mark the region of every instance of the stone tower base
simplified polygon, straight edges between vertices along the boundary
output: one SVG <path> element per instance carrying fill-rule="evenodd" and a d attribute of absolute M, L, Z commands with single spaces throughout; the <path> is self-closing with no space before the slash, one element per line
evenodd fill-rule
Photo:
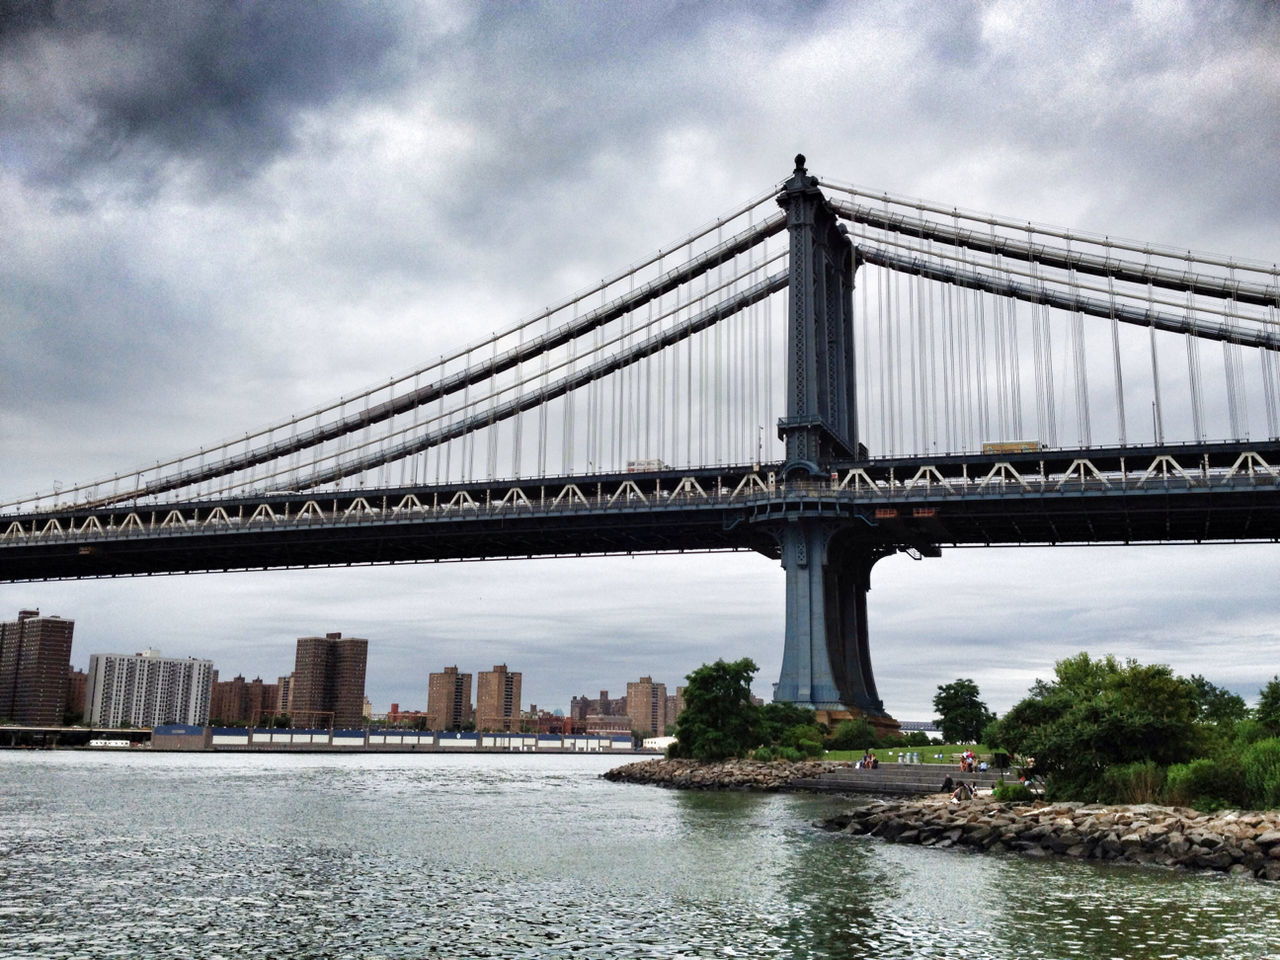
<path fill-rule="evenodd" d="M 899 721 L 887 715 L 870 716 L 855 708 L 839 710 L 830 710 L 820 709 L 816 711 L 816 719 L 819 724 L 825 724 L 832 732 L 840 722 L 848 720 L 865 719 L 875 732 L 877 737 L 896 736 L 900 734 L 901 726 Z"/>

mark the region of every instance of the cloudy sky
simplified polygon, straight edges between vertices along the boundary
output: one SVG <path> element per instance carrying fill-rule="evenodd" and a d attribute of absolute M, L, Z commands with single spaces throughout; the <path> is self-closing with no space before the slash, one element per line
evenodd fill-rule
<path fill-rule="evenodd" d="M 0 500 L 118 472 L 233 435 L 364 387 L 503 328 L 674 239 L 786 178 L 795 152 L 807 154 L 811 172 L 867 187 L 1079 229 L 1270 261 L 1280 260 L 1280 7 L 1257 3 L 256 3 L 0 3 Z M 766 697 L 781 665 L 783 571 L 754 554 L 487 563 L 0 586 L 0 616 L 31 606 L 77 620 L 73 663 L 85 667 L 90 653 L 142 650 L 212 658 L 222 675 L 272 678 L 291 669 L 295 637 L 333 631 L 370 639 L 368 690 L 376 708 L 425 706 L 427 673 L 452 663 L 476 671 L 501 662 L 524 673 L 524 699 L 550 709 L 648 673 L 672 686 L 702 661 L 751 655 L 761 667 L 756 690 Z M 992 708 L 1004 711 L 1059 659 L 1084 650 L 1171 664 L 1252 697 L 1280 666 L 1280 547 L 1238 546 L 949 551 L 939 560 L 886 559 L 874 570 L 870 609 L 875 678 L 891 714 L 926 719 L 937 685 L 971 676 Z"/>

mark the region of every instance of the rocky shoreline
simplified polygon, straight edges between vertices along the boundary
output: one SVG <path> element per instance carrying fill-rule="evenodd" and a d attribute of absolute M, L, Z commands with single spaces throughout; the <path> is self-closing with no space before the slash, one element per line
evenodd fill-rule
<path fill-rule="evenodd" d="M 905 800 L 878 800 L 816 824 L 824 829 L 894 842 L 995 853 L 1014 852 L 1032 856 L 1064 856 L 1087 860 L 1162 866 L 1178 870 L 1213 871 L 1280 882 L 1280 811 L 1225 811 L 1204 814 L 1190 809 L 1143 805 L 1113 806 L 1064 802 L 1002 803 L 984 795 L 955 805 L 943 794 Z M 653 759 L 626 764 L 601 775 L 607 780 L 684 789 L 776 791 L 795 789 L 798 783 L 852 764 L 817 761 L 802 762 L 731 760 L 711 763 L 688 760 Z"/>
<path fill-rule="evenodd" d="M 956 805 L 939 796 L 909 801 L 874 802 L 843 815 L 819 822 L 818 826 L 855 835 L 874 836 L 892 842 L 990 852 L 1011 851 L 1033 856 L 1061 855 L 1081 859 L 1161 866 L 1182 870 L 1215 871 L 1273 881 L 1280 880 L 1280 811 L 1224 811 L 1205 815 L 1189 809 L 1148 805 L 1110 806 L 1075 803 L 1002 803 L 983 797 Z"/>
<path fill-rule="evenodd" d="M 714 762 L 674 759 L 653 759 L 630 763 L 601 774 L 606 780 L 661 786 L 680 789 L 778 791 L 793 788 L 795 781 L 815 777 L 834 769 L 851 767 L 848 762 L 807 761 L 801 762 L 774 761 L 768 762 L 736 759 Z"/>

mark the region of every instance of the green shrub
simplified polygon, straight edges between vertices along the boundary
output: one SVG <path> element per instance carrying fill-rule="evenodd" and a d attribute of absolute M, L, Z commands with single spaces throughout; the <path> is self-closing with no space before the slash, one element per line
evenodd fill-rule
<path fill-rule="evenodd" d="M 992 795 L 995 800 L 1003 802 L 1016 802 L 1032 800 L 1034 796 L 1032 792 L 1023 782 L 1006 782 L 1002 780 L 994 786 Z"/>
<path fill-rule="evenodd" d="M 770 762 L 775 758 L 772 750 L 767 746 L 761 746 L 754 751 L 752 755 L 753 759 L 764 762 Z"/>
<path fill-rule="evenodd" d="M 826 748 L 832 750 L 853 750 L 864 749 L 877 746 L 877 741 L 874 730 L 864 718 L 860 717 L 856 720 L 845 720 L 838 723 L 832 735 L 826 740 Z"/>
<path fill-rule="evenodd" d="M 1241 757 L 1247 805 L 1257 809 L 1270 809 L 1280 807 L 1280 738 L 1271 738 L 1256 742 L 1247 748 Z"/>
<path fill-rule="evenodd" d="M 1215 759 L 1203 758 L 1184 764 L 1173 764 L 1167 770 L 1163 795 L 1165 803 L 1190 807 L 1205 812 L 1247 805 L 1243 767 L 1238 759 L 1229 756 Z"/>
<path fill-rule="evenodd" d="M 805 756 L 799 750 L 794 747 L 788 746 L 778 746 L 774 752 L 774 758 L 791 762 L 799 762 L 804 760 Z"/>
<path fill-rule="evenodd" d="M 823 752 L 822 742 L 824 738 L 821 730 L 817 725 L 798 724 L 790 727 L 785 730 L 779 741 L 781 745 L 794 748 L 807 757 L 814 757 L 821 756 Z"/>
<path fill-rule="evenodd" d="M 1095 798 L 1102 802 L 1132 804 L 1159 802 L 1166 771 L 1153 761 L 1148 760 L 1111 766 L 1104 769 L 1101 787 Z"/>

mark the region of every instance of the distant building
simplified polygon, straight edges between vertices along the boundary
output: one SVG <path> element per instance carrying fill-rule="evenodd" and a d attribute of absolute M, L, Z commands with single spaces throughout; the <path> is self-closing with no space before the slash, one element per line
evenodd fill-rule
<path fill-rule="evenodd" d="M 472 674 L 459 672 L 456 665 L 445 669 L 440 673 L 431 673 L 429 677 L 427 713 L 430 727 L 435 730 L 459 730 L 470 722 L 472 712 L 471 697 Z"/>
<path fill-rule="evenodd" d="M 275 712 L 278 714 L 289 714 L 291 703 L 291 693 L 293 674 L 291 674 L 279 677 L 276 684 L 277 690 L 277 697 L 275 705 Z"/>
<path fill-rule="evenodd" d="M 69 667 L 68 671 L 65 716 L 82 721 L 85 711 L 87 680 L 87 672 L 79 669 Z"/>
<path fill-rule="evenodd" d="M 476 729 L 480 731 L 508 732 L 519 731 L 521 715 L 520 704 L 522 673 L 510 672 L 504 663 L 477 675 L 476 694 Z"/>
<path fill-rule="evenodd" d="M 583 720 L 590 716 L 620 717 L 626 715 L 626 697 L 610 699 L 607 690 L 601 690 L 598 698 L 592 699 L 585 697 L 573 697 L 571 701 L 570 714 L 574 719 Z"/>
<path fill-rule="evenodd" d="M 581 721 L 583 733 L 587 735 L 598 735 L 629 734 L 632 728 L 630 718 L 623 716 L 612 716 L 588 715 Z"/>
<path fill-rule="evenodd" d="M 523 713 L 520 722 L 520 727 L 528 732 L 536 734 L 549 734 L 567 736 L 584 734 L 586 727 L 585 722 L 544 710 L 539 710 L 535 704 L 531 704 L 529 710 Z"/>
<path fill-rule="evenodd" d="M 646 735 L 663 735 L 667 724 L 667 700 L 666 685 L 662 683 L 654 683 L 651 677 L 642 677 L 636 682 L 627 682 L 627 713 L 633 730 Z"/>
<path fill-rule="evenodd" d="M 86 684 L 86 706 L 84 722 L 96 726 L 118 727 L 127 724 L 141 728 L 170 723 L 204 725 L 208 720 L 214 670 L 210 660 L 166 658 L 153 649 L 132 655 L 97 654 L 91 655 Z"/>
<path fill-rule="evenodd" d="M 54 616 L 41 617 L 38 610 L 19 611 L 17 621 L 0 623 L 0 718 L 27 725 L 61 725 L 65 713 L 70 654 L 74 622 Z"/>
<path fill-rule="evenodd" d="M 372 719 L 373 715 L 373 706 L 371 701 L 367 696 L 363 697 L 362 710 L 362 719 L 368 721 Z"/>
<path fill-rule="evenodd" d="M 429 715 L 427 711 L 417 710 L 401 710 L 399 702 L 393 702 L 390 709 L 383 719 L 389 727 L 403 726 L 407 727 L 416 725 L 420 721 L 425 725 L 430 725 Z"/>
<path fill-rule="evenodd" d="M 278 684 L 264 684 L 260 677 L 247 683 L 241 674 L 229 681 L 220 682 L 215 679 L 213 683 L 209 713 L 210 719 L 225 724 L 237 724 L 256 725 L 268 723 L 277 712 Z"/>
<path fill-rule="evenodd" d="M 298 638 L 295 664 L 289 694 L 289 715 L 294 726 L 332 726 L 336 729 L 362 727 L 368 640 L 359 638 L 343 638 L 339 631 L 322 637 Z"/>

